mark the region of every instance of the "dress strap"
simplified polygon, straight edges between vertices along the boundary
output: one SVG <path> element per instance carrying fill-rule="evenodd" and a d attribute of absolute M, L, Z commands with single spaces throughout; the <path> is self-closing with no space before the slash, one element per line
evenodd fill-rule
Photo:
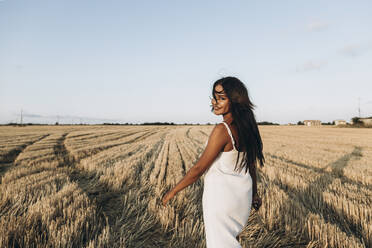
<path fill-rule="evenodd" d="M 226 125 L 227 130 L 232 142 L 233 148 L 234 150 L 238 150 L 235 148 L 235 142 L 232 135 L 231 131 L 227 123 L 223 121 L 222 123 L 224 123 L 225 127 Z"/>

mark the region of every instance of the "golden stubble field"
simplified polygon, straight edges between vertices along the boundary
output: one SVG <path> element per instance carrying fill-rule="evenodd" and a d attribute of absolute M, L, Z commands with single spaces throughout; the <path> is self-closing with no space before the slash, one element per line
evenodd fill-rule
<path fill-rule="evenodd" d="M 213 126 L 44 126 L 12 127 L 2 126 L 0 133 L 0 247 L 201 247 L 205 247 L 201 202 L 202 196 L 204 175 L 195 183 L 177 194 L 165 208 L 161 204 L 161 196 L 178 182 L 199 157 Z M 239 239 L 244 247 L 372 247 L 372 129 L 360 129 L 325 127 L 283 126 L 260 126 L 266 160 L 265 167 L 258 170 L 258 188 L 264 203 L 258 212 L 252 210 L 250 218 Z"/>

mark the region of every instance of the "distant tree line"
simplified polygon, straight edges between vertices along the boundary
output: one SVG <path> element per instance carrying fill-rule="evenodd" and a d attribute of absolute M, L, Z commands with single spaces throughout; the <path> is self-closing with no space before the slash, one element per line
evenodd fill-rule
<path fill-rule="evenodd" d="M 200 125 L 199 123 L 195 124 L 190 124 L 186 123 L 182 124 L 177 124 L 173 122 L 146 122 L 142 123 L 138 123 L 140 124 L 132 123 L 103 123 L 103 125 Z"/>
<path fill-rule="evenodd" d="M 331 121 L 333 122 L 321 122 L 321 125 L 335 125 L 335 121 Z M 298 120 L 297 125 L 304 125 L 304 122 L 303 121 L 299 121 Z"/>
<path fill-rule="evenodd" d="M 133 123 L 128 123 L 130 122 L 122 123 L 109 123 L 107 122 L 99 124 L 88 124 L 84 123 L 74 124 L 62 124 L 58 122 L 56 122 L 53 124 L 30 123 L 22 123 L 24 124 L 15 123 L 11 122 L 11 123 L 4 124 L 0 124 L 0 125 L 5 126 L 28 126 L 32 125 L 36 126 L 40 126 L 61 125 L 109 125 L 113 126 L 114 125 L 193 125 L 197 126 L 202 125 L 215 125 L 218 123 L 212 123 L 208 122 L 204 124 L 198 123 L 189 123 L 177 124 L 173 122 L 153 122 Z M 258 125 L 279 125 L 281 124 L 265 121 L 261 121 L 263 122 L 257 122 Z"/>
<path fill-rule="evenodd" d="M 167 123 L 169 122 L 145 122 L 139 125 L 175 125 L 175 123 L 173 122 Z"/>
<path fill-rule="evenodd" d="M 42 126 L 59 125 L 102 125 L 100 124 L 87 124 L 83 123 L 77 124 L 60 124 L 57 122 L 54 124 L 37 123 L 25 123 L 19 124 L 21 123 L 15 123 L 11 122 L 11 123 L 4 124 L 0 124 L 0 126 L 16 126 L 20 127 L 27 126 Z"/>
<path fill-rule="evenodd" d="M 325 122 L 323 123 L 322 121 L 321 125 L 335 125 L 335 121 L 331 121 L 333 122 Z"/>
<path fill-rule="evenodd" d="M 104 123 L 101 125 L 135 125 L 137 124 L 127 123 Z"/>
<path fill-rule="evenodd" d="M 4 124 L 0 124 L 0 125 L 7 126 L 22 126 L 35 125 L 42 126 L 40 125 L 45 125 L 47 124 L 33 123 L 25 123 L 19 124 L 21 123 L 15 123 L 11 122 L 11 123 Z"/>
<path fill-rule="evenodd" d="M 281 124 L 271 122 L 263 121 L 261 122 L 257 122 L 258 125 L 279 125 Z"/>

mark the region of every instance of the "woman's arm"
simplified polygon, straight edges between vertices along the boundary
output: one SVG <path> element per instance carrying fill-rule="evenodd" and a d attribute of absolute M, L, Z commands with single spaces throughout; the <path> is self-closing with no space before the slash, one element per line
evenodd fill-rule
<path fill-rule="evenodd" d="M 251 167 L 249 167 L 249 172 L 251 176 L 253 185 L 253 196 L 257 194 L 257 180 L 256 167 L 255 165 Z"/>
<path fill-rule="evenodd" d="M 186 174 L 177 185 L 164 196 L 163 201 L 163 205 L 181 190 L 198 180 L 210 166 L 227 143 L 228 142 L 228 138 L 226 134 L 225 128 L 221 122 L 220 124 L 216 125 L 212 131 L 209 138 L 208 143 L 203 153 L 200 158 L 197 162 Z"/>
<path fill-rule="evenodd" d="M 256 165 L 254 165 L 252 169 L 250 166 L 249 170 L 250 176 L 251 174 L 252 182 L 252 188 L 253 192 L 252 197 L 252 205 L 255 210 L 258 211 L 261 205 L 262 205 L 262 201 L 259 195 L 258 196 L 257 187 L 257 180 Z"/>

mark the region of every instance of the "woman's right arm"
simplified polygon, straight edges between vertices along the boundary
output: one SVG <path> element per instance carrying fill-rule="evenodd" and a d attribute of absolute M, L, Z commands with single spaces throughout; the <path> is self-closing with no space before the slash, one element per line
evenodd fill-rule
<path fill-rule="evenodd" d="M 172 196 L 174 195 L 200 178 L 206 170 L 210 167 L 213 162 L 217 157 L 227 142 L 227 138 L 225 134 L 225 128 L 222 124 L 218 124 L 213 129 L 208 140 L 208 143 L 204 151 L 199 159 L 194 166 L 189 169 L 189 170 L 179 183 L 170 191 Z"/>

